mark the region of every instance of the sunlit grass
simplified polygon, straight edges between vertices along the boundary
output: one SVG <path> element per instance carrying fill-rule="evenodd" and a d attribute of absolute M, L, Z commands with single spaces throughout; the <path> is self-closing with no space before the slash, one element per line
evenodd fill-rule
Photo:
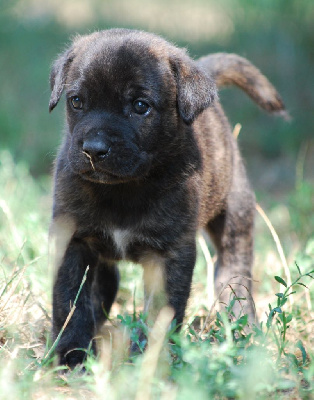
<path fill-rule="evenodd" d="M 274 240 L 264 221 L 257 216 L 255 280 L 255 296 L 259 317 L 265 322 L 250 333 L 245 332 L 246 318 L 236 318 L 232 313 L 232 299 L 225 312 L 209 311 L 206 264 L 200 248 L 184 331 L 178 336 L 172 336 L 171 345 L 164 344 L 163 336 L 167 336 L 168 314 L 161 316 L 161 323 L 151 333 L 147 353 L 129 359 L 128 350 L 129 337 L 136 334 L 137 321 L 133 319 L 134 295 L 136 316 L 142 308 L 141 269 L 126 263 L 122 269 L 121 289 L 111 314 L 112 320 L 105 325 L 103 338 L 99 338 L 100 355 L 98 359 L 88 358 L 85 367 L 88 373 L 84 375 L 78 370 L 65 374 L 55 366 L 51 343 L 49 339 L 51 326 L 51 279 L 47 267 L 47 238 L 50 210 L 49 181 L 35 181 L 23 164 L 15 165 L 8 152 L 1 152 L 0 157 L 0 266 L 0 377 L 1 397 L 10 399 L 91 398 L 100 399 L 179 399 L 238 398 L 243 399 L 310 398 L 311 384 L 314 375 L 312 342 L 313 316 L 311 293 L 312 279 L 306 274 L 313 270 L 314 240 L 308 237 L 301 241 L 290 229 L 281 231 L 279 224 L 292 217 L 284 204 L 276 204 L 268 215 L 281 241 L 290 270 L 293 287 L 289 287 Z M 293 305 L 289 303 L 289 297 L 294 297 Z"/>

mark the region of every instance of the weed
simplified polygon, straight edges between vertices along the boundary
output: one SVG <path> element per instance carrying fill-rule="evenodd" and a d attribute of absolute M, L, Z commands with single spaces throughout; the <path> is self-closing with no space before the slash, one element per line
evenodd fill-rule
<path fill-rule="evenodd" d="M 47 276 L 47 259 L 46 254 L 49 207 L 44 183 L 35 182 L 24 165 L 15 165 L 8 153 L 0 153 L 0 182 L 2 190 L 0 197 L 0 262 L 1 266 L 0 285 L 0 374 L 1 398 L 11 399 L 65 399 L 69 398 L 112 399 L 218 399 L 222 398 L 251 399 L 310 398 L 314 373 L 312 335 L 313 318 L 310 288 L 313 281 L 313 239 L 309 238 L 303 251 L 299 250 L 295 257 L 297 264 L 289 273 L 291 284 L 287 283 L 287 272 L 282 269 L 273 273 L 276 277 L 271 279 L 264 273 L 264 279 L 268 279 L 273 294 L 269 306 L 257 308 L 266 310 L 266 320 L 250 328 L 246 316 L 237 317 L 233 311 L 233 306 L 238 300 L 235 296 L 218 312 L 214 308 L 207 314 L 191 316 L 191 309 L 196 309 L 196 304 L 188 309 L 187 322 L 180 334 L 174 333 L 175 325 L 169 323 L 171 316 L 166 310 L 156 326 L 148 326 L 146 319 L 134 302 L 133 307 L 125 300 L 126 294 L 132 298 L 132 287 L 129 283 L 128 274 L 137 279 L 140 273 L 126 265 L 123 271 L 122 285 L 114 315 L 104 327 L 105 335 L 97 339 L 101 351 L 96 359 L 90 352 L 84 364 L 85 374 L 79 368 L 65 373 L 66 367 L 54 367 L 53 349 L 56 343 L 50 343 L 51 315 L 50 288 L 52 277 Z M 204 298 L 204 303 L 197 305 L 198 310 L 208 308 L 209 297 L 205 285 L 202 296 L 202 288 L 199 284 L 196 298 Z M 147 348 L 145 352 L 130 357 L 128 349 L 131 341 L 137 343 L 139 349 Z M 198 280 L 206 269 L 200 254 L 196 272 Z M 268 298 L 269 294 L 264 291 L 262 284 L 255 298 Z M 262 252 L 272 251 L 273 243 L 264 245 Z M 143 339 L 139 332 L 144 332 L 148 339 Z M 207 253 L 206 262 L 212 263 Z M 294 298 L 293 305 L 288 299 Z"/>

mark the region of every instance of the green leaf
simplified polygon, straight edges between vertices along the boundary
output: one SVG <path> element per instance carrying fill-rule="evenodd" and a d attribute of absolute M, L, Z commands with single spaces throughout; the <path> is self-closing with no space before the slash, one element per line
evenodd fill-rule
<path fill-rule="evenodd" d="M 218 311 L 216 314 L 217 320 L 223 321 L 220 313 Z"/>
<path fill-rule="evenodd" d="M 275 295 L 280 298 L 283 298 L 283 293 L 276 293 Z"/>
<path fill-rule="evenodd" d="M 286 318 L 286 323 L 292 322 L 291 321 L 293 317 L 292 314 L 289 314 Z"/>
<path fill-rule="evenodd" d="M 220 328 L 221 326 L 222 328 L 223 323 L 222 325 L 221 319 L 218 318 L 218 315 L 215 321 L 215 325 Z"/>
<path fill-rule="evenodd" d="M 295 262 L 297 268 L 300 276 L 301 274 L 302 276 L 301 271 L 297 263 Z"/>
<path fill-rule="evenodd" d="M 295 355 L 291 353 L 285 353 L 285 355 L 294 365 L 298 367 L 299 365 L 299 363 Z"/>
<path fill-rule="evenodd" d="M 197 337 L 197 334 L 194 329 L 190 326 L 189 327 L 189 333 L 195 337 Z"/>
<path fill-rule="evenodd" d="M 248 322 L 248 315 L 246 314 L 244 315 L 237 320 L 237 322 L 239 325 L 246 326 Z"/>
<path fill-rule="evenodd" d="M 296 345 L 297 348 L 299 348 L 302 354 L 302 358 L 303 364 L 305 364 L 307 356 L 306 350 L 305 349 L 301 340 L 299 340 Z"/>
<path fill-rule="evenodd" d="M 297 283 L 297 284 L 302 286 L 308 289 L 308 287 L 304 284 L 300 282 Z"/>
<path fill-rule="evenodd" d="M 281 325 L 282 325 L 283 319 L 283 318 L 282 314 L 278 314 L 276 320 L 277 323 Z"/>
<path fill-rule="evenodd" d="M 275 310 L 271 310 L 269 315 L 267 319 L 266 326 L 267 328 L 271 328 L 270 327 L 272 323 L 272 320 L 275 312 L 273 311 Z"/>
<path fill-rule="evenodd" d="M 280 307 L 277 307 L 273 309 L 273 311 L 278 313 L 282 313 L 282 311 Z"/>
<path fill-rule="evenodd" d="M 278 276 L 275 276 L 275 280 L 280 283 L 286 287 L 287 287 L 287 282 L 286 284 L 285 280 Z"/>
<path fill-rule="evenodd" d="M 132 341 L 137 343 L 139 339 L 139 335 L 137 331 L 132 331 L 130 337 L 130 338 Z"/>
<path fill-rule="evenodd" d="M 230 311 L 232 310 L 236 300 L 234 297 L 230 302 L 228 306 L 227 307 L 227 311 L 231 312 Z"/>
<path fill-rule="evenodd" d="M 287 297 L 285 297 L 280 301 L 280 305 L 283 306 L 287 301 L 288 300 Z"/>
<path fill-rule="evenodd" d="M 221 335 L 218 333 L 217 333 L 213 336 L 221 343 L 223 343 L 225 340 L 225 338 Z"/>

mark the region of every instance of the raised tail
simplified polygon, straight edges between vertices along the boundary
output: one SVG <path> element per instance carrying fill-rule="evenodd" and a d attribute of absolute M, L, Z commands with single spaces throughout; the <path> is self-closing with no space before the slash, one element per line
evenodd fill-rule
<path fill-rule="evenodd" d="M 268 112 L 276 114 L 288 119 L 290 115 L 286 112 L 284 104 L 280 96 L 274 87 L 262 73 L 252 64 L 246 59 L 235 54 L 221 53 L 216 53 L 201 58 L 197 61 L 198 65 L 211 74 L 215 81 L 218 87 L 233 85 L 237 86 L 247 93 L 260 107 Z"/>

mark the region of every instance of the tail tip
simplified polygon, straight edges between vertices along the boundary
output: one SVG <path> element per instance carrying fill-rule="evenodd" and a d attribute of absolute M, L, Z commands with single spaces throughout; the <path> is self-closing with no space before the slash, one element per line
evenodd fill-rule
<path fill-rule="evenodd" d="M 286 109 L 282 108 L 284 109 L 274 111 L 273 114 L 273 115 L 283 118 L 285 121 L 290 122 L 292 119 L 291 115 L 289 113 Z"/>

